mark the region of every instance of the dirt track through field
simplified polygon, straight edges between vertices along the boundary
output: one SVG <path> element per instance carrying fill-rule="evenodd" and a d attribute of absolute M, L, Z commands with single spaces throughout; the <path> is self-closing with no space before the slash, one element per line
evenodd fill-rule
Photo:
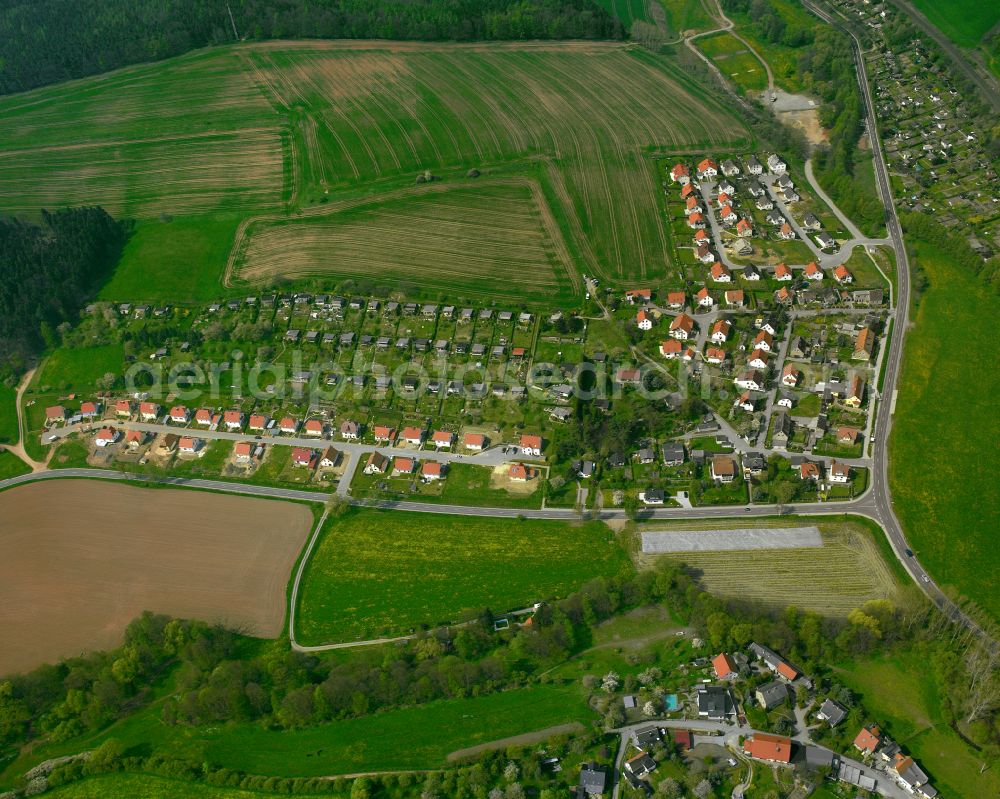
<path fill-rule="evenodd" d="M 285 590 L 290 572 L 313 520 L 307 507 L 291 503 L 189 491 L 143 489 L 88 480 L 65 480 L 31 484 L 0 493 L 0 676 L 91 650 L 119 645 L 126 624 L 144 610 L 231 624 L 255 635 L 274 637 L 282 632 L 285 613 Z"/>

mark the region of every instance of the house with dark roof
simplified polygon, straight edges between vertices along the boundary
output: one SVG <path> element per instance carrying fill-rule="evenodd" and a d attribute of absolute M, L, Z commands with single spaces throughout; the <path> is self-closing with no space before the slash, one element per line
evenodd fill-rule
<path fill-rule="evenodd" d="M 757 688 L 755 696 L 760 706 L 766 710 L 770 710 L 786 702 L 789 698 L 787 686 L 783 683 L 778 681 L 773 681 Z"/>
<path fill-rule="evenodd" d="M 831 728 L 836 726 L 847 716 L 847 709 L 840 704 L 829 698 L 825 699 L 816 715 L 817 719 L 827 721 Z"/>
<path fill-rule="evenodd" d="M 697 689 L 698 716 L 712 720 L 723 720 L 734 713 L 734 704 L 729 690 L 725 687 L 711 686 L 704 686 Z"/>
<path fill-rule="evenodd" d="M 586 797 L 599 796 L 605 792 L 607 781 L 607 775 L 603 768 L 593 763 L 581 765 L 577 790 L 577 797 Z"/>

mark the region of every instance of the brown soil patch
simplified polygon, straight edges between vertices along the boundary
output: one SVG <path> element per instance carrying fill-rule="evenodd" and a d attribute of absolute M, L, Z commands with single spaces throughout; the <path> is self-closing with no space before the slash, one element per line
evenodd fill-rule
<path fill-rule="evenodd" d="M 829 137 L 827 132 L 820 123 L 817 109 L 780 112 L 776 115 L 785 124 L 802 131 L 809 143 L 815 145 L 826 143 Z"/>
<path fill-rule="evenodd" d="M 275 637 L 283 631 L 286 581 L 312 524 L 311 514 L 303 505 L 193 491 L 142 489 L 99 481 L 65 480 L 30 484 L 0 493 L 0 635 L 0 675 L 23 670 L 89 650 L 114 647 L 121 642 L 125 626 L 143 610 L 230 624 L 258 636 Z"/>

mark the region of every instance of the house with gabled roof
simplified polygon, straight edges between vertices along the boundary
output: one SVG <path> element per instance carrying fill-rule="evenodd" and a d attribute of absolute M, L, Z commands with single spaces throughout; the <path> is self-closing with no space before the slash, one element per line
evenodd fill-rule
<path fill-rule="evenodd" d="M 670 337 L 683 341 L 688 340 L 694 330 L 695 324 L 693 318 L 682 312 L 672 320 L 669 329 L 669 333 Z"/>
<path fill-rule="evenodd" d="M 707 287 L 703 287 L 700 291 L 695 294 L 695 299 L 697 300 L 697 304 L 701 307 L 711 307 L 714 305 L 714 301 Z"/>
<path fill-rule="evenodd" d="M 801 372 L 796 368 L 794 364 L 786 364 L 782 370 L 781 381 L 782 385 L 793 388 L 797 386 L 801 378 Z"/>
<path fill-rule="evenodd" d="M 751 368 L 740 373 L 734 380 L 734 384 L 741 388 L 748 390 L 759 391 L 763 390 L 765 383 L 763 375 L 757 370 Z"/>
<path fill-rule="evenodd" d="M 447 470 L 447 464 L 435 461 L 425 461 L 421 466 L 421 477 L 427 481 L 436 481 L 444 478 Z"/>
<path fill-rule="evenodd" d="M 161 409 L 159 405 L 154 402 L 145 401 L 140 403 L 140 418 L 144 421 L 155 421 L 158 417 Z"/>
<path fill-rule="evenodd" d="M 543 443 L 542 437 L 538 435 L 522 434 L 520 438 L 520 447 L 522 454 L 529 456 L 540 457 L 542 453 Z"/>
<path fill-rule="evenodd" d="M 193 454 L 198 452 L 201 448 L 203 443 L 201 439 L 189 436 L 183 436 L 179 439 L 177 447 L 179 451 L 188 454 Z"/>
<path fill-rule="evenodd" d="M 527 482 L 534 478 L 537 471 L 520 463 L 515 463 L 510 466 L 508 473 L 509 479 L 514 482 Z"/>
<path fill-rule="evenodd" d="M 851 379 L 848 391 L 843 400 L 844 405 L 856 408 L 860 407 L 863 401 L 865 389 L 865 380 L 859 375 L 854 375 Z"/>
<path fill-rule="evenodd" d="M 455 436 L 453 432 L 442 430 L 435 430 L 432 435 L 431 440 L 436 448 L 451 448 L 454 442 Z"/>
<path fill-rule="evenodd" d="M 744 304 L 744 291 L 740 289 L 738 290 L 727 290 L 724 295 L 724 297 L 726 304 L 735 307 L 742 307 Z"/>
<path fill-rule="evenodd" d="M 244 420 L 244 416 L 242 412 L 238 410 L 228 410 L 224 412 L 223 421 L 226 427 L 231 430 L 239 429 L 243 426 Z"/>
<path fill-rule="evenodd" d="M 687 165 L 681 163 L 677 163 L 671 168 L 670 173 L 671 180 L 685 186 L 690 184 L 690 171 Z"/>
<path fill-rule="evenodd" d="M 96 446 L 102 448 L 116 443 L 121 437 L 120 431 L 110 427 L 104 427 L 95 435 L 95 442 Z"/>
<path fill-rule="evenodd" d="M 833 276 L 836 281 L 841 284 L 848 284 L 853 282 L 853 277 L 848 269 L 842 264 L 834 269 Z"/>
<path fill-rule="evenodd" d="M 695 212 L 688 215 L 687 220 L 688 227 L 692 229 L 704 229 L 705 225 L 705 220 L 704 215 L 700 212 Z"/>
<path fill-rule="evenodd" d="M 804 271 L 804 276 L 808 279 L 814 281 L 822 281 L 824 277 L 823 272 L 815 261 L 812 261 L 805 266 Z"/>
<path fill-rule="evenodd" d="M 750 355 L 747 362 L 750 367 L 754 369 L 766 370 L 768 367 L 768 354 L 764 349 L 756 348 Z"/>
<path fill-rule="evenodd" d="M 744 754 L 755 759 L 773 763 L 786 764 L 791 763 L 792 749 L 792 742 L 790 738 L 758 732 L 744 740 L 743 747 Z"/>
<path fill-rule="evenodd" d="M 653 326 L 653 318 L 651 314 L 644 310 L 640 310 L 637 314 L 636 319 L 636 324 L 640 330 L 649 331 Z"/>
<path fill-rule="evenodd" d="M 852 360 L 869 361 L 873 353 L 875 335 L 871 328 L 865 326 L 858 334 L 856 339 L 852 356 Z"/>
<path fill-rule="evenodd" d="M 686 303 L 686 294 L 682 291 L 676 291 L 667 293 L 667 304 L 670 309 L 682 309 Z"/>
<path fill-rule="evenodd" d="M 738 671 L 736 663 L 730 655 L 726 653 L 721 653 L 713 658 L 712 664 L 715 674 L 718 679 L 735 679 L 738 675 Z"/>
<path fill-rule="evenodd" d="M 376 452 L 371 452 L 367 460 L 364 469 L 364 473 L 369 475 L 378 474 L 383 474 L 386 470 L 388 466 L 388 458 L 383 454 Z"/>
<path fill-rule="evenodd" d="M 844 706 L 829 698 L 826 698 L 817 712 L 816 717 L 821 720 L 827 721 L 831 728 L 836 727 L 847 715 L 847 710 Z"/>
<path fill-rule="evenodd" d="M 420 446 L 423 444 L 425 437 L 425 432 L 421 427 L 413 426 L 408 426 L 403 429 L 402 436 L 403 441 L 414 446 Z"/>
<path fill-rule="evenodd" d="M 720 209 L 719 214 L 720 219 L 723 223 L 730 224 L 735 223 L 738 219 L 737 215 L 730 205 L 726 204 Z"/>
<path fill-rule="evenodd" d="M 679 358 L 683 349 L 683 345 L 678 339 L 669 339 L 660 342 L 660 354 L 667 359 L 674 359 Z"/>
<path fill-rule="evenodd" d="M 697 166 L 696 173 L 699 180 L 711 179 L 716 177 L 718 173 L 718 166 L 711 158 L 704 158 Z"/>
<path fill-rule="evenodd" d="M 736 232 L 739 237 L 748 237 L 753 235 L 753 224 L 748 218 L 740 218 L 736 225 Z"/>
<path fill-rule="evenodd" d="M 775 268 L 774 279 L 778 281 L 787 282 L 793 280 L 793 274 L 791 269 L 784 263 L 779 263 Z"/>
<path fill-rule="evenodd" d="M 710 272 L 712 280 L 716 282 L 723 282 L 727 283 L 732 281 L 731 272 L 720 262 L 715 262 L 712 266 Z"/>
<path fill-rule="evenodd" d="M 53 406 L 48 406 L 45 411 L 47 424 L 58 422 L 65 422 L 66 414 L 66 409 L 60 405 L 55 405 Z"/>
<path fill-rule="evenodd" d="M 707 363 L 718 365 L 723 363 L 726 359 L 726 353 L 724 349 L 717 347 L 707 347 L 705 353 L 705 359 Z"/>
<path fill-rule="evenodd" d="M 854 740 L 853 746 L 861 752 L 863 756 L 869 756 L 873 754 L 878 747 L 880 742 L 880 731 L 877 725 L 872 724 L 862 728 Z"/>
<path fill-rule="evenodd" d="M 795 231 L 789 223 L 785 222 L 780 226 L 778 233 L 779 238 L 786 240 L 794 240 L 797 236 Z"/>
<path fill-rule="evenodd" d="M 817 482 L 822 478 L 820 464 L 804 460 L 800 465 L 799 470 L 799 477 L 803 480 L 810 480 Z"/>
<path fill-rule="evenodd" d="M 735 479 L 737 472 L 737 465 L 735 459 L 728 455 L 717 455 L 712 458 L 710 469 L 710 473 L 713 480 L 720 483 L 731 483 Z"/>
<path fill-rule="evenodd" d="M 486 442 L 486 438 L 483 434 L 477 433 L 466 433 L 463 437 L 463 446 L 468 450 L 477 452 L 484 449 Z"/>
<path fill-rule="evenodd" d="M 325 431 L 325 427 L 323 421 L 318 419 L 309 419 L 304 423 L 303 431 L 306 436 L 311 436 L 318 437 L 323 435 Z"/>

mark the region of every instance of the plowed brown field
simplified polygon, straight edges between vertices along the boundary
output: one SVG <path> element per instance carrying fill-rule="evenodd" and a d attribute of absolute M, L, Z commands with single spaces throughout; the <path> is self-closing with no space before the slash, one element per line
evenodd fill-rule
<path fill-rule="evenodd" d="M 126 624 L 144 610 L 235 625 L 254 635 L 274 637 L 283 631 L 286 581 L 311 526 L 311 514 L 304 505 L 191 491 L 142 489 L 85 479 L 35 483 L 0 493 L 0 674 L 23 670 L 89 650 L 113 647 L 120 642 Z"/>

